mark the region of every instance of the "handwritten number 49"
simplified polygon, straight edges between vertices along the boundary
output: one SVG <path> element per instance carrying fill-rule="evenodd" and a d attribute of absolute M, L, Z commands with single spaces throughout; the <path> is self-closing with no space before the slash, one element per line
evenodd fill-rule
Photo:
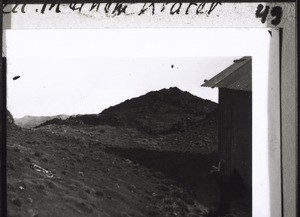
<path fill-rule="evenodd" d="M 281 22 L 282 14 L 282 8 L 279 6 L 275 6 L 274 8 L 273 6 L 270 13 L 273 18 L 271 21 L 271 24 L 275 26 L 279 24 Z M 256 11 L 256 18 L 261 18 L 261 22 L 264 23 L 265 23 L 267 17 L 269 13 L 270 7 L 268 6 L 265 7 L 261 4 L 259 4 Z"/>

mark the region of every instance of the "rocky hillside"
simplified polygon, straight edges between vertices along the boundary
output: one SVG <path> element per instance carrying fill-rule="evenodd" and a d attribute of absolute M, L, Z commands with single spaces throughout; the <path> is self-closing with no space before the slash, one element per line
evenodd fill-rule
<path fill-rule="evenodd" d="M 16 128 L 17 127 L 15 123 L 14 119 L 11 113 L 9 113 L 11 112 L 7 110 L 7 124 L 8 128 Z"/>
<path fill-rule="evenodd" d="M 128 100 L 115 106 L 110 107 L 104 110 L 101 114 L 105 115 L 106 114 L 110 115 L 114 113 L 125 113 L 126 115 L 134 113 L 135 114 L 149 114 L 153 113 L 167 114 L 171 113 L 176 114 L 183 114 L 187 113 L 192 114 L 206 114 L 212 112 L 216 109 L 216 104 L 208 100 L 205 100 L 193 95 L 186 91 L 183 91 L 176 87 L 172 87 L 168 89 L 162 89 L 158 91 L 152 91 L 146 94 L 139 97 Z"/>
<path fill-rule="evenodd" d="M 7 109 L 7 124 L 10 125 L 14 124 L 15 123 L 13 117 L 9 111 Z"/>
<path fill-rule="evenodd" d="M 172 87 L 168 89 L 162 89 L 158 91 L 153 91 L 141 96 L 127 100 L 115 106 L 110 107 L 106 109 L 98 115 L 80 115 L 66 119 L 66 120 L 55 119 L 45 122 L 43 125 L 55 124 L 76 125 L 80 124 L 93 125 L 129 126 L 137 128 L 148 133 L 155 134 L 161 134 L 175 132 L 184 130 L 190 126 L 194 125 L 209 119 L 216 122 L 216 116 L 217 104 L 208 100 L 205 100 L 193 95 L 186 91 L 183 91 L 176 87 Z"/>
<path fill-rule="evenodd" d="M 156 134 L 165 133 L 170 133 L 176 131 L 181 131 L 192 125 L 193 125 L 215 116 L 215 112 L 217 108 L 217 104 L 210 101 L 202 99 L 187 92 L 181 90 L 176 87 L 172 87 L 172 88 L 149 92 L 145 95 L 129 100 L 117 105 L 104 110 L 100 115 L 102 121 L 111 125 L 128 126 L 133 126 L 150 133 Z"/>
<path fill-rule="evenodd" d="M 42 124 L 43 123 L 50 120 L 57 118 L 64 120 L 68 118 L 70 116 L 66 115 L 57 115 L 55 116 L 25 116 L 21 118 L 15 118 L 15 121 L 16 125 L 17 125 L 24 128 L 32 128 Z"/>

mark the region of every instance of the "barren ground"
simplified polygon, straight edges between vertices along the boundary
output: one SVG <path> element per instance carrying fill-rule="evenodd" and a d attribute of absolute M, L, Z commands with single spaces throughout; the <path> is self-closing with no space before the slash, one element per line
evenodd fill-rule
<path fill-rule="evenodd" d="M 217 164 L 217 146 L 216 131 L 214 127 L 209 128 L 204 132 L 199 133 L 199 129 L 195 127 L 185 132 L 163 135 L 149 135 L 132 128 L 105 126 L 63 126 L 50 125 L 35 129 L 9 128 L 7 145 L 8 211 L 9 216 L 60 216 L 110 216 L 114 217 L 143 216 L 206 216 L 210 208 L 218 206 L 218 187 L 213 178 L 208 175 L 212 164 Z M 52 172 L 52 179 L 29 167 L 32 162 Z M 233 216 L 249 216 L 237 209 L 232 211 Z"/>

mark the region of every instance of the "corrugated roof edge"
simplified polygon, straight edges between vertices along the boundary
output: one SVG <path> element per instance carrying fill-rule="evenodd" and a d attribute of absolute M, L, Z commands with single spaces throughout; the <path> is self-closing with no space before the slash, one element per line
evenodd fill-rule
<path fill-rule="evenodd" d="M 204 80 L 204 83 L 200 86 L 205 87 L 209 87 L 213 88 L 220 82 L 225 78 L 235 71 L 242 67 L 243 66 L 247 63 L 252 60 L 252 57 L 250 56 L 245 56 L 241 58 L 233 61 L 234 63 L 228 67 L 212 78 L 208 80 Z"/>

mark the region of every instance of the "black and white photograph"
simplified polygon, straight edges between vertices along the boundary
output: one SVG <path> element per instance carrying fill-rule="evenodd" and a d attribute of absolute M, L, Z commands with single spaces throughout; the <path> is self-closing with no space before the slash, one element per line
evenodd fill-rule
<path fill-rule="evenodd" d="M 139 217 L 228 217 L 281 216 L 282 202 L 280 111 L 280 90 L 279 31 L 276 29 L 174 28 L 139 28 L 57 29 L 20 29 L 4 30 L 4 49 L 7 87 L 6 195 L 7 216 L 44 216 Z"/>
<path fill-rule="evenodd" d="M 161 57 L 152 56 L 65 58 L 21 58 L 7 58 L 8 92 L 7 177 L 7 202 L 9 215 L 32 216 L 78 216 L 241 216 L 252 216 L 252 56 L 189 57 L 171 56 Z M 14 49 L 8 40 L 8 54 L 13 55 Z M 36 47 L 32 52 L 43 51 L 44 47 Z"/>
<path fill-rule="evenodd" d="M 12 77 L 8 87 L 8 179 L 8 210 L 12 215 L 17 214 L 24 216 L 38 215 L 65 216 L 228 216 L 231 212 L 236 216 L 251 216 L 251 168 L 252 138 L 251 57 L 239 57 L 199 58 L 126 58 L 58 61 L 53 65 L 48 59 L 32 63 L 28 60 L 16 60 L 8 74 Z"/>

